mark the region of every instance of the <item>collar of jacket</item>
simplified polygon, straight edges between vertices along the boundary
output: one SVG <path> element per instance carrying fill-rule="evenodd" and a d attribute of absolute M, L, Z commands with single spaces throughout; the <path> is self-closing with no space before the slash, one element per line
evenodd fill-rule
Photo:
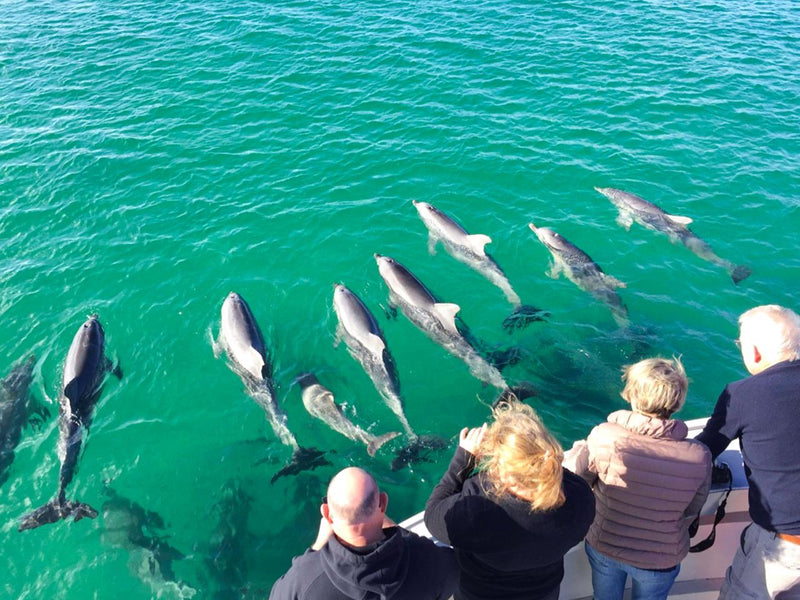
<path fill-rule="evenodd" d="M 655 438 L 665 438 L 678 441 L 683 440 L 688 436 L 688 427 L 683 421 L 676 419 L 662 419 L 654 417 L 650 417 L 633 411 L 625 410 L 621 410 L 610 414 L 608 417 L 608 422 L 617 424 L 633 432 L 643 435 Z"/>

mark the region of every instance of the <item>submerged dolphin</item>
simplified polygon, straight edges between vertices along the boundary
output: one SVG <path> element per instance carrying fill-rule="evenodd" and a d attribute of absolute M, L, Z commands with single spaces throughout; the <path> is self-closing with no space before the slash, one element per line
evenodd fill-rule
<path fill-rule="evenodd" d="M 523 327 L 532 321 L 543 320 L 547 314 L 534 306 L 523 306 L 518 295 L 513 289 L 504 272 L 494 259 L 486 253 L 485 246 L 493 241 L 489 236 L 481 234 L 470 234 L 451 218 L 430 204 L 414 200 L 412 201 L 429 232 L 429 240 L 428 247 L 430 254 L 434 254 L 436 245 L 439 241 L 450 255 L 479 273 L 504 292 L 508 301 L 514 306 L 515 310 L 504 322 L 505 328 Z"/>
<path fill-rule="evenodd" d="M 106 357 L 104 331 L 96 315 L 92 315 L 78 330 L 69 349 L 64 365 L 62 382 L 59 398 L 59 416 L 58 420 L 59 436 L 57 451 L 61 463 L 57 496 L 45 505 L 23 517 L 19 530 L 32 529 L 44 524 L 53 523 L 71 516 L 77 521 L 84 517 L 96 518 L 98 512 L 86 503 L 65 500 L 65 492 L 75 473 L 84 434 L 82 430 L 89 428 L 93 409 L 101 393 L 106 372 L 112 371 L 110 360 Z M 121 370 L 117 366 L 113 371 L 118 378 L 122 377 Z"/>
<path fill-rule="evenodd" d="M 332 429 L 352 440 L 361 442 L 367 445 L 367 451 L 370 456 L 374 456 L 376 452 L 382 445 L 401 434 L 397 432 L 392 432 L 379 436 L 375 436 L 355 425 L 345 416 L 340 406 L 335 403 L 333 394 L 329 389 L 320 384 L 316 377 L 310 373 L 304 373 L 297 378 L 302 388 L 302 401 L 307 411 L 313 416 L 323 421 Z"/>
<path fill-rule="evenodd" d="M 223 303 L 221 310 L 221 324 L 217 347 L 225 350 L 232 369 L 242 380 L 249 394 L 265 412 L 267 419 L 277 438 L 284 444 L 292 448 L 293 454 L 291 462 L 272 477 L 272 482 L 284 475 L 295 474 L 302 470 L 315 468 L 329 463 L 318 449 L 300 447 L 287 424 L 287 416 L 277 404 L 272 378 L 272 366 L 267 354 L 262 333 L 248 305 L 240 295 L 231 291 Z"/>
<path fill-rule="evenodd" d="M 553 264 L 549 274 L 552 278 L 556 278 L 562 272 L 575 284 L 609 306 L 616 321 L 621 325 L 627 324 L 627 308 L 615 290 L 619 287 L 625 287 L 624 283 L 607 274 L 584 252 L 565 238 L 551 229 L 544 227 L 536 227 L 533 223 L 529 223 L 529 227 L 550 252 L 553 258 Z"/>
<path fill-rule="evenodd" d="M 461 331 L 456 322 L 456 315 L 461 308 L 456 304 L 438 302 L 429 290 L 409 270 L 393 259 L 375 254 L 380 274 L 390 291 L 390 302 L 395 306 L 399 306 L 404 315 L 415 325 L 446 350 L 466 363 L 475 377 L 500 389 L 504 389 L 508 386 L 499 370 L 482 357 Z"/>
<path fill-rule="evenodd" d="M 213 509 L 217 516 L 217 523 L 210 536 L 208 552 L 204 562 L 211 579 L 205 587 L 212 592 L 214 600 L 240 600 L 250 595 L 244 595 L 249 591 L 248 564 L 248 546 L 260 543 L 259 539 L 248 531 L 248 524 L 253 498 L 245 492 L 238 480 L 228 480 L 222 488 L 220 500 L 215 504 Z"/>
<path fill-rule="evenodd" d="M 343 339 L 351 356 L 360 363 L 389 408 L 396 415 L 409 438 L 413 440 L 418 436 L 412 429 L 406 418 L 400 393 L 400 384 L 394 361 L 389 351 L 381 330 L 375 318 L 358 296 L 342 284 L 337 284 L 334 289 L 333 307 L 339 322 L 337 329 L 337 342 Z"/>
<path fill-rule="evenodd" d="M 628 231 L 634 220 L 649 229 L 666 233 L 674 243 L 679 241 L 699 257 L 712 263 L 725 268 L 736 284 L 751 275 L 751 270 L 747 266 L 738 265 L 717 256 L 708 244 L 689 230 L 687 226 L 693 222 L 691 218 L 668 214 L 659 207 L 633 194 L 614 188 L 603 188 L 595 187 L 596 191 L 608 198 L 619 210 L 617 222 Z"/>
<path fill-rule="evenodd" d="M 29 391 L 33 376 L 33 370 L 36 360 L 35 356 L 30 356 L 26 359 L 17 362 L 6 377 L 0 381 L 0 486 L 7 480 L 9 468 L 14 459 L 15 449 L 21 438 L 22 430 L 27 422 L 38 424 L 50 415 L 44 406 L 34 402 Z"/>
<path fill-rule="evenodd" d="M 150 587 L 154 594 L 160 598 L 166 591 L 170 597 L 191 598 L 196 594 L 195 590 L 183 582 L 176 579 L 172 566 L 173 561 L 185 558 L 181 552 L 169 545 L 162 533 L 166 526 L 162 518 L 156 513 L 145 509 L 137 503 L 120 495 L 110 487 L 107 491 L 109 498 L 102 506 L 103 524 L 102 541 L 110 546 L 126 550 L 129 556 L 128 564 L 131 571 Z"/>

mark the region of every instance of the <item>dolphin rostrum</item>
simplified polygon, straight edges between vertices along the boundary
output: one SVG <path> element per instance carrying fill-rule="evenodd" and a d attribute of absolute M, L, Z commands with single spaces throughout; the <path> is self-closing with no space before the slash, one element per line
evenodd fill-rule
<path fill-rule="evenodd" d="M 36 360 L 31 354 L 27 359 L 17 362 L 6 377 L 0 381 L 0 486 L 7 480 L 9 468 L 14 459 L 15 449 L 21 438 L 23 427 L 29 422 L 35 425 L 40 425 L 45 418 L 49 417 L 49 412 L 44 405 L 40 405 L 34 401 L 29 391 L 33 376 L 33 370 Z"/>
<path fill-rule="evenodd" d="M 219 337 L 215 352 L 220 348 L 226 351 L 232 370 L 242 379 L 249 394 L 264 411 L 270 425 L 279 441 L 293 449 L 292 462 L 286 466 L 273 476 L 272 482 L 284 475 L 295 474 L 302 470 L 315 468 L 329 463 L 318 449 L 300 447 L 287 424 L 287 416 L 277 404 L 272 377 L 272 366 L 267 353 L 262 333 L 246 301 L 238 293 L 230 292 L 223 303 L 221 310 L 221 323 Z"/>
<path fill-rule="evenodd" d="M 708 244 L 693 233 L 687 226 L 692 222 L 692 218 L 668 214 L 659 207 L 631 193 L 613 188 L 603 188 L 595 187 L 596 191 L 608 198 L 619 210 L 617 222 L 628 231 L 634 220 L 649 229 L 666 233 L 674 243 L 679 241 L 695 254 L 701 258 L 724 268 L 736 284 L 749 276 L 752 272 L 747 266 L 737 265 L 716 255 Z"/>
<path fill-rule="evenodd" d="M 499 370 L 485 359 L 475 348 L 458 326 L 456 316 L 460 308 L 457 304 L 438 302 L 431 292 L 406 268 L 392 258 L 375 254 L 380 274 L 389 288 L 391 304 L 399 307 L 407 318 L 433 340 L 468 365 L 473 376 L 500 389 L 506 389 L 508 386 Z"/>
<path fill-rule="evenodd" d="M 414 441 L 418 436 L 412 429 L 404 413 L 403 402 L 400 392 L 400 384 L 394 361 L 389 351 L 381 330 L 374 316 L 357 295 L 343 285 L 337 284 L 334 289 L 333 307 L 339 322 L 337 330 L 337 342 L 343 339 L 351 356 L 361 364 L 386 404 L 397 417 L 409 438 Z"/>
<path fill-rule="evenodd" d="M 617 293 L 615 288 L 626 287 L 624 283 L 605 273 L 602 269 L 591 257 L 558 233 L 546 227 L 536 227 L 533 223 L 529 223 L 529 227 L 550 252 L 553 258 L 553 263 L 549 273 L 549 277 L 556 278 L 562 272 L 569 279 L 579 287 L 605 303 L 610 307 L 615 320 L 621 325 L 627 325 L 627 308 Z"/>
<path fill-rule="evenodd" d="M 99 514 L 91 505 L 66 499 L 65 492 L 75 473 L 84 433 L 90 427 L 93 408 L 101 393 L 106 373 L 112 371 L 121 380 L 122 374 L 118 366 L 112 369 L 111 363 L 105 354 L 105 336 L 97 315 L 92 315 L 79 329 L 73 339 L 64 364 L 62 382 L 59 397 L 59 415 L 58 419 L 59 437 L 57 449 L 60 462 L 59 483 L 56 497 L 45 505 L 23 517 L 19 530 L 26 530 L 71 517 L 76 521 L 85 517 L 94 518 Z"/>
<path fill-rule="evenodd" d="M 401 434 L 398 432 L 392 432 L 379 436 L 371 434 L 352 423 L 344 414 L 341 407 L 335 403 L 334 397 L 331 391 L 320 383 L 312 373 L 305 373 L 296 378 L 302 389 L 302 401 L 307 411 L 313 416 L 323 421 L 332 429 L 352 440 L 366 444 L 368 455 L 373 456 L 382 445 Z"/>
<path fill-rule="evenodd" d="M 446 251 L 453 257 L 479 273 L 504 292 L 508 301 L 514 306 L 514 313 L 504 321 L 504 328 L 509 329 L 523 327 L 532 321 L 543 320 L 547 314 L 534 306 L 523 306 L 518 295 L 513 289 L 504 272 L 497 262 L 486 253 L 485 246 L 493 241 L 489 236 L 481 234 L 470 234 L 450 217 L 429 203 L 412 201 L 429 232 L 428 250 L 430 254 L 434 254 L 437 242 L 441 242 Z"/>

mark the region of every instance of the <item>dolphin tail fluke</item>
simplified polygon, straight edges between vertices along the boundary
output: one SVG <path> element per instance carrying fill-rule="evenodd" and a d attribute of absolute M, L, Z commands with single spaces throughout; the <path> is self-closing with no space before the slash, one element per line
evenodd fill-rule
<path fill-rule="evenodd" d="M 298 447 L 293 453 L 291 461 L 279 471 L 271 478 L 270 483 L 274 483 L 280 477 L 297 474 L 305 470 L 312 470 L 319 466 L 328 465 L 332 464 L 328 460 L 324 458 L 324 452 L 314 448 L 308 448 Z"/>
<path fill-rule="evenodd" d="M 58 499 L 54 499 L 43 506 L 24 516 L 18 530 L 21 531 L 37 528 L 42 525 L 54 523 L 70 517 L 77 521 L 85 517 L 96 518 L 98 514 L 96 510 L 87 504 L 75 501 L 66 501 Z"/>
<path fill-rule="evenodd" d="M 515 386 L 508 388 L 501 393 L 492 404 L 492 409 L 497 408 L 500 404 L 505 403 L 521 402 L 528 398 L 535 396 L 538 396 L 539 392 L 530 382 L 523 382 Z"/>
<path fill-rule="evenodd" d="M 521 305 L 516 308 L 509 316 L 505 318 L 502 324 L 503 328 L 509 333 L 513 332 L 516 329 L 522 329 L 531 323 L 537 321 L 544 321 L 551 313 L 530 305 Z"/>
<path fill-rule="evenodd" d="M 522 351 L 517 347 L 512 347 L 504 349 L 493 351 L 488 354 L 487 358 L 490 364 L 495 367 L 498 371 L 502 371 L 506 368 L 514 365 L 520 362 L 523 357 Z M 499 387 L 507 387 L 503 385 Z"/>
<path fill-rule="evenodd" d="M 372 438 L 368 443 L 367 446 L 367 451 L 370 456 L 375 456 L 377 450 L 381 448 L 384 444 L 393 439 L 401 435 L 401 432 L 392 432 Z"/>
<path fill-rule="evenodd" d="M 752 274 L 752 270 L 747 267 L 742 265 L 738 265 L 732 270 L 731 275 L 734 283 L 737 284 L 748 277 Z"/>
<path fill-rule="evenodd" d="M 400 449 L 391 463 L 391 470 L 400 470 L 411 463 L 420 462 L 431 462 L 429 456 L 432 451 L 440 450 L 448 447 L 448 441 L 438 436 L 423 435 L 412 439 L 408 445 Z"/>

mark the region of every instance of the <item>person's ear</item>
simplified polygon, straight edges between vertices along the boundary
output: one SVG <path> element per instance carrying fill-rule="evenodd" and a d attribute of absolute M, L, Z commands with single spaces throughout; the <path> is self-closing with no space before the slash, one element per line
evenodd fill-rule
<path fill-rule="evenodd" d="M 320 507 L 320 511 L 322 516 L 327 522 L 332 523 L 332 520 L 330 516 L 329 506 L 327 503 L 323 503 Z"/>
<path fill-rule="evenodd" d="M 381 492 L 379 496 L 379 508 L 382 513 L 386 513 L 386 512 L 388 505 L 388 496 L 385 492 Z"/>
<path fill-rule="evenodd" d="M 758 349 L 755 345 L 752 346 L 753 358 L 753 363 L 757 363 L 761 362 L 762 358 L 762 356 Z"/>

